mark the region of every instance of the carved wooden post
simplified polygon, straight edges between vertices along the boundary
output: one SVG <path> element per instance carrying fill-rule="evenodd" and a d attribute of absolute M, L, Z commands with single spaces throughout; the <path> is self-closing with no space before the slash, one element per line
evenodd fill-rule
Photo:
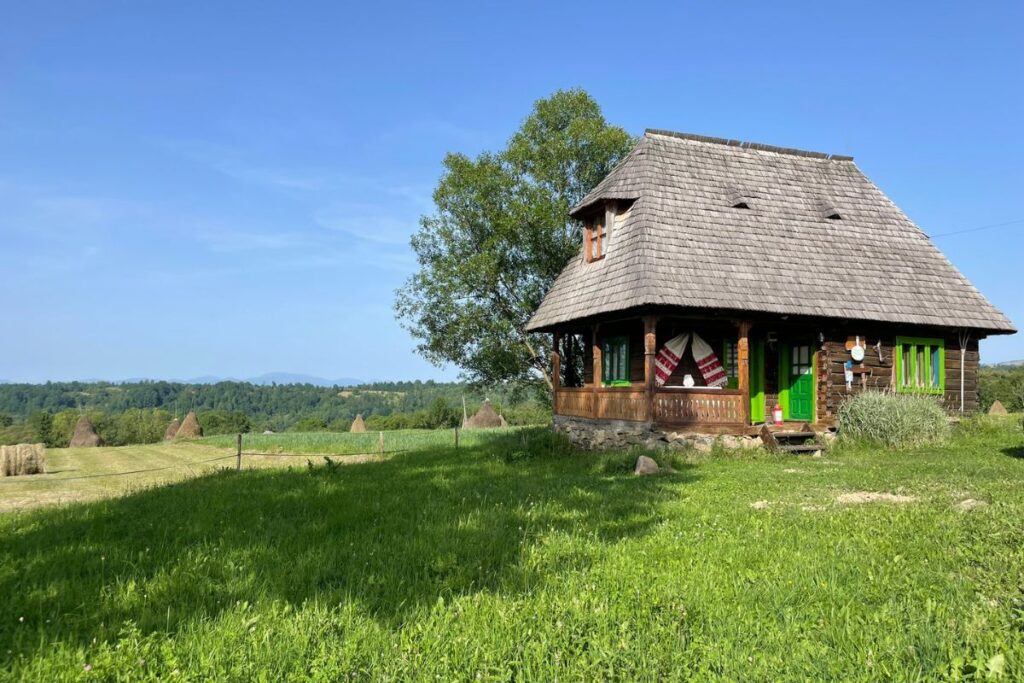
<path fill-rule="evenodd" d="M 558 396 L 561 382 L 560 333 L 556 330 L 553 334 L 553 345 L 551 355 L 552 404 L 553 410 L 553 414 L 558 414 Z"/>
<path fill-rule="evenodd" d="M 649 315 L 643 317 L 644 329 L 644 364 L 645 376 L 646 410 L 647 420 L 653 421 L 655 417 L 654 402 L 655 398 L 656 376 L 655 365 L 657 316 Z"/>
<path fill-rule="evenodd" d="M 595 418 L 599 415 L 598 406 L 600 396 L 598 392 L 601 385 L 602 377 L 602 356 L 599 341 L 599 325 L 595 324 L 592 328 L 592 352 L 593 358 L 592 375 L 593 373 L 592 382 L 593 402 L 592 406 L 591 417 Z"/>
<path fill-rule="evenodd" d="M 742 411 L 744 427 L 750 425 L 751 412 L 749 362 L 749 333 L 751 326 L 750 321 L 741 321 L 739 325 L 739 332 L 737 348 L 738 378 L 738 387 L 742 395 Z"/>

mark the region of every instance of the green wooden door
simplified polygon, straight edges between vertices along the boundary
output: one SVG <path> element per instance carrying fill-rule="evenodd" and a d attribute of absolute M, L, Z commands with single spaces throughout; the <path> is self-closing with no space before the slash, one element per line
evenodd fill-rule
<path fill-rule="evenodd" d="M 750 347 L 749 370 L 750 412 L 751 422 L 756 424 L 765 421 L 765 344 L 763 339 L 751 340 Z"/>
<path fill-rule="evenodd" d="M 782 347 L 780 357 L 780 403 L 783 409 L 784 419 L 812 421 L 814 417 L 814 398 L 815 390 L 814 355 L 812 347 L 808 344 L 789 344 Z"/>

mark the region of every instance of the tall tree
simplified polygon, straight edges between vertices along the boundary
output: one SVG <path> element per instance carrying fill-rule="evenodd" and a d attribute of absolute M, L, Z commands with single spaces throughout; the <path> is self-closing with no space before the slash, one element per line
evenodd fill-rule
<path fill-rule="evenodd" d="M 550 388 L 549 341 L 545 336 L 527 333 L 524 326 L 563 267 L 581 249 L 582 229 L 567 213 L 626 154 L 635 142 L 624 129 L 607 124 L 596 102 L 584 90 L 559 91 L 535 103 L 533 111 L 500 153 L 485 152 L 473 159 L 457 152 L 446 155 L 443 174 L 433 195 L 435 213 L 421 218 L 421 227 L 411 240 L 420 268 L 397 293 L 395 308 L 405 327 L 419 340 L 418 350 L 434 364 L 457 364 L 471 381 L 486 383 L 542 378 Z"/>

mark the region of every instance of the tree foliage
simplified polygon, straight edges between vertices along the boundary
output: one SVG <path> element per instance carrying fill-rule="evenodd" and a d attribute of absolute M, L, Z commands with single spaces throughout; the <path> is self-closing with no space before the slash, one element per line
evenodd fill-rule
<path fill-rule="evenodd" d="M 581 225 L 569 218 L 568 211 L 629 151 L 634 141 L 624 129 L 607 124 L 596 102 L 583 90 L 568 90 L 536 102 L 533 111 L 500 153 L 485 152 L 473 159 L 455 152 L 445 156 L 443 174 L 433 196 L 436 212 L 421 219 L 421 228 L 411 240 L 420 268 L 397 293 L 396 312 L 419 343 L 418 350 L 434 364 L 457 364 L 470 381 L 489 384 L 542 377 L 550 387 L 549 340 L 544 336 L 525 332 L 526 323 L 563 267 L 582 247 Z"/>
<path fill-rule="evenodd" d="M 980 372 L 979 381 L 979 397 L 982 410 L 987 411 L 995 400 L 999 399 L 1006 409 L 1012 412 L 1024 411 L 1024 367 L 983 367 Z"/>

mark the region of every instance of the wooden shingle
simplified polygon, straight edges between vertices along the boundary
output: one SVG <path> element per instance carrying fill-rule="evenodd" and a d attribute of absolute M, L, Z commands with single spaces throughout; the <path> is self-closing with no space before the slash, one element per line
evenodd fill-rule
<path fill-rule="evenodd" d="M 646 305 L 666 305 L 960 327 L 992 333 L 1014 333 L 1014 326 L 963 276 L 908 217 L 861 172 L 850 157 L 648 129 L 631 153 L 571 211 L 577 218 L 607 200 L 634 200 L 626 221 L 616 227 L 613 248 L 603 260 L 586 264 L 581 253 L 564 268 L 527 327 L 534 332 L 583 318 Z M 750 199 L 747 209 L 735 207 L 740 196 Z"/>

